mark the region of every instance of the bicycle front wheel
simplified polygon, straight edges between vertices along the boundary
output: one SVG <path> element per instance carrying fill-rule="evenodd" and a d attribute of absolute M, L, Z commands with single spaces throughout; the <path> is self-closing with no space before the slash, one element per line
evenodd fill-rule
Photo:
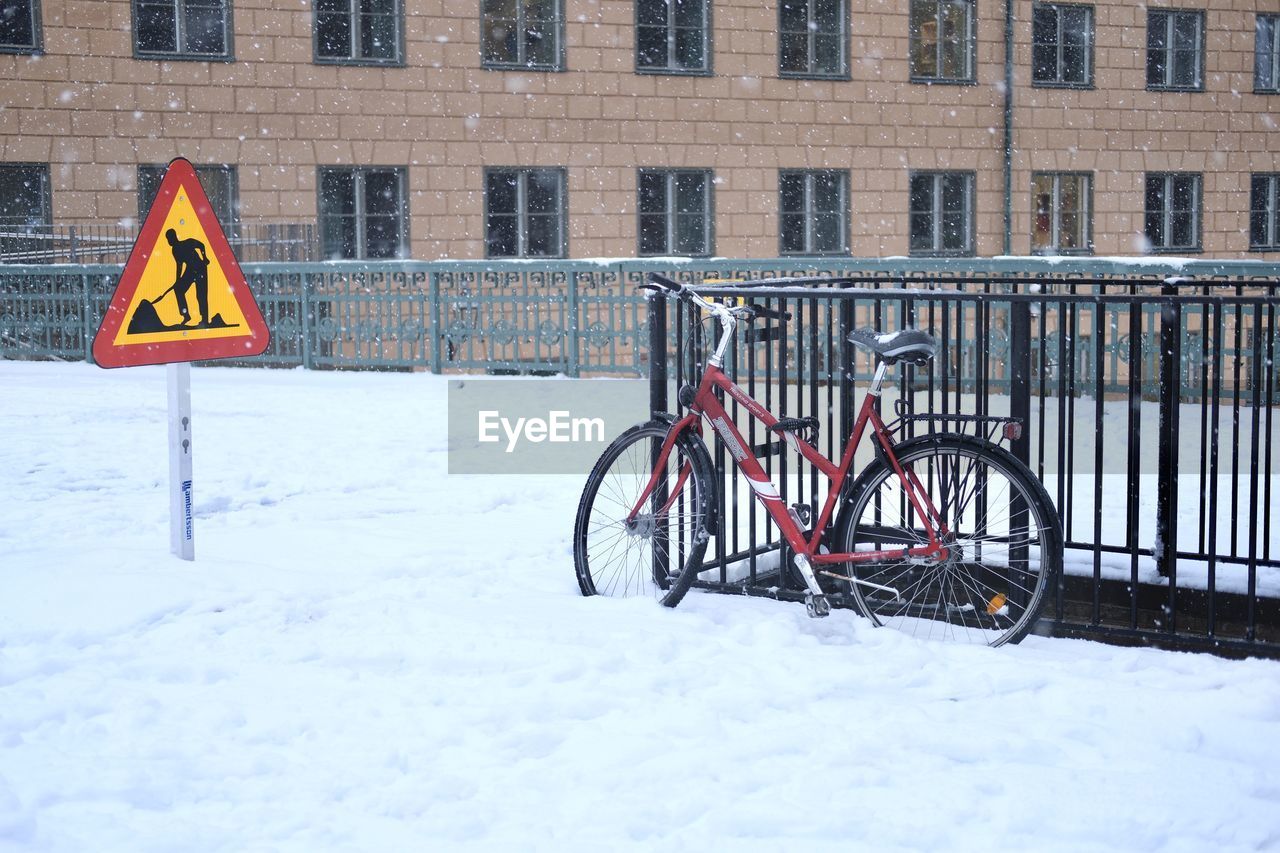
<path fill-rule="evenodd" d="M 920 637 L 996 646 L 1021 640 L 1034 626 L 1060 573 L 1063 545 L 1057 513 L 1039 480 L 1007 450 L 985 440 L 963 435 L 931 435 L 905 442 L 894 449 L 904 474 L 924 506 L 934 508 L 947 554 L 939 558 L 899 558 L 849 563 L 847 590 L 863 614 L 874 621 Z M 837 533 L 839 553 L 901 550 L 926 544 L 929 538 L 900 476 L 883 458 L 865 470 L 854 487 L 850 508 Z"/>
<path fill-rule="evenodd" d="M 577 513 L 574 534 L 575 566 L 582 594 L 623 597 L 650 596 L 673 608 L 683 598 L 702 564 L 711 525 L 711 475 L 706 451 L 694 436 L 683 435 L 676 442 L 664 467 L 658 471 L 657 485 L 634 517 L 630 517 L 643 495 L 670 425 L 653 421 L 628 430 L 606 449 L 587 480 Z"/>

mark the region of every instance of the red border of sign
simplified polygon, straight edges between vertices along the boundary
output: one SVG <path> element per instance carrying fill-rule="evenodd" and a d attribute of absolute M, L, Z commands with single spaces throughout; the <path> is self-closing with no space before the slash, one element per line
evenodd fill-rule
<path fill-rule="evenodd" d="M 193 166 L 185 158 L 175 158 L 169 165 L 162 179 L 154 201 L 119 279 L 114 294 L 93 342 L 93 357 L 98 366 L 107 368 L 255 356 L 264 352 L 270 344 L 270 333 L 222 228 L 214 214 Z M 162 227 L 172 207 L 178 188 L 186 182 L 194 211 L 208 241 L 207 249 L 215 255 L 247 324 L 249 334 L 241 336 L 116 345 L 114 341 L 123 323 L 152 251 L 158 243 Z"/>

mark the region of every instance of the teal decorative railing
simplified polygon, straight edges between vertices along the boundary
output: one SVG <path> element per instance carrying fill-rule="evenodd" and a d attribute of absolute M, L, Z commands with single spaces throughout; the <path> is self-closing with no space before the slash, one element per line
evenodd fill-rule
<path fill-rule="evenodd" d="M 327 369 L 412 369 L 457 372 L 647 375 L 646 304 L 636 287 L 654 270 L 692 283 L 805 275 L 842 277 L 858 288 L 914 287 L 997 294 L 1011 292 L 1166 292 L 1174 290 L 1279 294 L 1280 264 L 1245 261 L 1121 259 L 846 259 L 518 261 L 363 261 L 245 264 L 243 268 L 273 336 L 269 351 L 242 364 Z M 92 360 L 91 343 L 121 270 L 119 265 L 0 265 L 0 359 Z M 1128 390 L 1129 325 L 1112 316 L 1103 323 L 1104 340 L 1099 347 L 1090 340 L 1095 319 L 1048 304 L 1033 316 L 1032 334 L 1045 341 L 1036 371 L 1055 380 L 1064 363 L 1073 374 L 1094 377 L 1094 359 L 1103 358 L 1108 390 Z M 1000 359 L 1009 344 L 1004 306 L 994 300 L 988 310 L 974 312 L 972 323 L 987 327 L 983 354 L 975 350 L 977 336 L 950 342 L 949 357 L 956 366 L 981 358 Z M 1204 318 L 1190 310 L 1184 315 L 1183 389 L 1190 398 L 1199 392 L 1207 355 L 1198 344 Z M 1144 387 L 1156 373 L 1158 305 L 1144 310 L 1141 325 Z M 817 364 L 834 364 L 823 335 L 811 335 L 794 343 L 799 354 Z M 896 327 L 891 307 L 882 316 L 873 298 L 859 302 L 857 322 Z M 1244 315 L 1236 321 L 1246 332 L 1238 346 L 1251 353 L 1256 350 L 1246 334 L 1255 324 Z M 1229 346 L 1211 354 L 1218 359 L 1235 357 Z M 743 339 L 743 359 L 751 345 Z"/>

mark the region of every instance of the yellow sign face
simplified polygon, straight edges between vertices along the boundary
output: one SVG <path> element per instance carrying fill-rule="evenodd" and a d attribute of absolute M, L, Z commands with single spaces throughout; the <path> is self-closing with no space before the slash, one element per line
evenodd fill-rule
<path fill-rule="evenodd" d="M 145 266 L 119 329 L 113 340 L 114 345 L 159 343 L 177 340 L 196 340 L 232 337 L 246 337 L 252 334 L 230 284 L 192 203 L 192 193 L 185 180 L 179 187 L 154 245 L 145 256 Z"/>

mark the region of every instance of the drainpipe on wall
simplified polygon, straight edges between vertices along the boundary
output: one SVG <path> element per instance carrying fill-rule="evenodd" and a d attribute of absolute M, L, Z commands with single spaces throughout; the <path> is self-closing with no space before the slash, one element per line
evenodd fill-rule
<path fill-rule="evenodd" d="M 1013 4 L 1014 0 L 1005 0 L 1005 65 L 1004 88 L 1004 220 L 1003 255 L 1010 255 L 1012 251 L 1011 240 L 1012 232 L 1012 170 L 1013 148 L 1013 85 L 1014 67 L 1013 63 L 1014 37 L 1013 27 L 1014 21 Z"/>

